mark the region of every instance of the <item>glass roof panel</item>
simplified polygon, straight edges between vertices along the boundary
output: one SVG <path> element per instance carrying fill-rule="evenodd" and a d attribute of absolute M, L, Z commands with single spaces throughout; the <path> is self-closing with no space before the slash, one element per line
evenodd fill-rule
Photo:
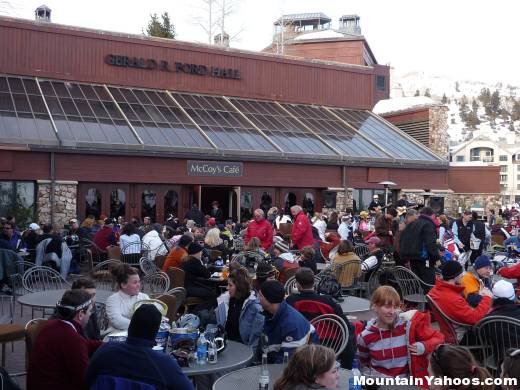
<path fill-rule="evenodd" d="M 58 145 L 58 141 L 45 105 L 33 79 L 26 79 L 18 77 L 6 77 L 0 76 L 0 142 L 13 143 L 46 144 Z"/>
<path fill-rule="evenodd" d="M 177 102 L 182 106 L 200 127 L 205 131 L 208 136 L 220 149 L 229 150 L 273 152 L 277 152 L 277 149 L 270 143 L 246 120 L 230 105 L 221 97 L 172 93 Z"/>
<path fill-rule="evenodd" d="M 287 153 L 309 154 L 332 155 L 337 155 L 334 151 L 283 110 L 273 102 L 260 101 L 244 99 L 237 99 L 231 98 L 232 103 L 260 129 Z"/>
<path fill-rule="evenodd" d="M 308 105 L 292 104 L 282 104 L 284 108 L 297 118 L 317 134 L 318 134 L 337 148 L 346 156 L 351 157 L 356 157 L 389 158 L 389 156 L 379 149 L 348 126 L 333 116 L 322 107 Z"/>
<path fill-rule="evenodd" d="M 43 92 L 58 129 L 58 134 L 63 141 L 76 142 L 80 143 L 84 142 L 106 144 L 135 145 L 140 144 L 128 126 L 116 126 L 115 121 L 120 120 L 122 117 L 102 87 L 68 82 L 54 81 L 39 81 Z"/>
<path fill-rule="evenodd" d="M 370 113 L 365 111 L 356 110 L 338 109 L 336 108 L 331 110 L 357 129 L 362 134 L 383 148 L 395 158 L 402 159 L 440 161 L 433 154 L 427 151 L 425 147 L 420 146 L 410 140 L 387 124 Z M 390 139 L 392 140 L 391 145 L 386 141 Z"/>
<path fill-rule="evenodd" d="M 164 92 L 125 88 L 109 87 L 110 92 L 127 118 L 146 145 L 157 146 L 162 146 L 200 148 L 213 149 L 213 147 L 190 120 L 175 104 L 169 96 Z"/>

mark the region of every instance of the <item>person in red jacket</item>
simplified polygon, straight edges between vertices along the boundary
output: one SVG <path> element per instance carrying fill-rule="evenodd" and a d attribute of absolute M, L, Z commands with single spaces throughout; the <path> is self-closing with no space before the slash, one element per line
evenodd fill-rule
<path fill-rule="evenodd" d="M 474 325 L 482 319 L 487 314 L 491 307 L 492 299 L 492 294 L 489 289 L 483 288 L 480 294 L 483 297 L 477 307 L 473 308 L 462 295 L 464 288 L 461 284 L 461 280 L 463 275 L 463 269 L 459 262 L 455 261 L 449 261 L 443 266 L 442 273 L 442 279 L 437 279 L 435 285 L 427 294 L 436 304 L 448 318 L 463 324 Z M 459 342 L 466 332 L 459 327 L 455 326 Z"/>
<path fill-rule="evenodd" d="M 427 382 L 425 378 L 428 374 L 428 356 L 436 347 L 444 342 L 444 335 L 431 327 L 429 314 L 413 310 L 399 314 L 401 302 L 398 292 L 392 286 L 380 286 L 374 293 L 371 300 L 371 309 L 376 312 L 377 317 L 367 323 L 366 327 L 357 338 L 359 358 L 362 366 L 374 370 L 376 375 L 395 377 L 406 377 L 423 378 L 423 387 L 427 388 Z"/>
<path fill-rule="evenodd" d="M 92 302 L 90 294 L 86 290 L 80 289 L 66 291 L 56 307 L 57 319 L 48 321 L 42 328 L 35 341 L 29 359 L 27 378 L 27 390 L 52 390 L 56 389 L 65 390 L 86 390 L 87 386 L 84 379 L 89 358 L 102 343 L 97 340 L 88 340 L 83 336 L 82 329 L 89 321 L 92 308 Z"/>
<path fill-rule="evenodd" d="M 520 297 L 520 263 L 510 267 L 504 267 L 500 268 L 497 272 L 497 274 L 505 278 L 512 279 L 517 279 L 517 284 L 516 295 Z"/>
<path fill-rule="evenodd" d="M 294 221 L 291 238 L 294 246 L 299 250 L 306 246 L 312 246 L 313 244 L 312 226 L 307 216 L 301 207 L 297 205 L 292 206 L 290 210 L 293 217 Z"/>
<path fill-rule="evenodd" d="M 256 237 L 260 240 L 262 248 L 266 251 L 271 247 L 273 240 L 273 228 L 270 222 L 265 219 L 264 215 L 264 211 L 260 209 L 255 209 L 253 219 L 248 225 L 245 237 L 245 241 L 246 245 L 251 239 L 251 238 Z"/>
<path fill-rule="evenodd" d="M 93 241 L 98 248 L 104 251 L 107 250 L 107 247 L 117 244 L 115 236 L 113 232 L 113 228 L 115 224 L 114 218 L 105 218 L 103 227 L 98 231 L 96 233 Z"/>

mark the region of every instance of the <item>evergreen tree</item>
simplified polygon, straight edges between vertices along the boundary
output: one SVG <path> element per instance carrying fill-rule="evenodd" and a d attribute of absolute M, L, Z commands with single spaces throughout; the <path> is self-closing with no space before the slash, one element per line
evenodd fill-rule
<path fill-rule="evenodd" d="M 455 88 L 456 92 L 460 92 L 459 86 L 459 82 L 457 80 L 455 83 Z"/>
<path fill-rule="evenodd" d="M 509 125 L 509 130 L 511 131 L 515 131 L 514 123 L 512 122 L 510 122 Z"/>
<path fill-rule="evenodd" d="M 414 96 L 420 96 L 420 91 L 417 89 Z"/>
<path fill-rule="evenodd" d="M 475 100 L 477 99 L 472 99 L 472 110 L 475 112 L 477 112 L 479 107 L 479 105 L 477 101 Z"/>
<path fill-rule="evenodd" d="M 426 97 L 430 97 L 431 99 L 431 95 L 430 90 L 428 87 L 425 91 L 424 96 Z"/>
<path fill-rule="evenodd" d="M 442 102 L 443 104 L 447 104 L 448 102 L 448 100 L 445 93 L 444 93 L 442 97 L 441 103 Z"/>
<path fill-rule="evenodd" d="M 146 29 L 146 35 L 150 36 L 173 39 L 175 38 L 175 32 L 174 25 L 171 23 L 170 18 L 167 12 L 164 12 L 161 16 L 162 22 L 159 21 L 157 14 L 150 15 L 150 20 Z"/>
<path fill-rule="evenodd" d="M 467 127 L 474 128 L 479 124 L 480 124 L 480 121 L 475 111 L 469 111 L 466 116 L 466 118 L 465 122 L 467 126 Z"/>
<path fill-rule="evenodd" d="M 490 108 L 492 112 L 498 115 L 500 113 L 501 107 L 500 95 L 498 90 L 495 90 L 491 96 L 490 104 Z"/>
<path fill-rule="evenodd" d="M 520 120 L 520 101 L 516 100 L 515 100 L 512 107 L 511 118 L 512 121 L 516 121 Z"/>
<path fill-rule="evenodd" d="M 468 105 L 468 100 L 466 96 L 464 94 L 463 96 L 459 102 L 459 113 L 462 121 L 465 122 L 466 122 L 467 116 L 469 110 Z"/>

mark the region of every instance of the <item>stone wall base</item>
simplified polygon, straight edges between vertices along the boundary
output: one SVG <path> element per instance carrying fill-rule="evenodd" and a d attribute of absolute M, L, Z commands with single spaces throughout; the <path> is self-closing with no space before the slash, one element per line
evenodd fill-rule
<path fill-rule="evenodd" d="M 58 229 L 62 229 L 65 224 L 68 224 L 69 219 L 77 217 L 77 182 L 73 182 L 69 181 L 65 182 L 56 181 L 54 188 L 54 228 Z M 37 193 L 37 219 L 40 224 L 49 223 L 51 222 L 51 183 L 47 180 L 37 181 L 38 190 Z"/>
<path fill-rule="evenodd" d="M 487 214 L 492 208 L 497 212 L 501 205 L 501 197 L 500 193 L 492 194 L 461 194 L 453 193 L 445 199 L 445 208 L 448 204 L 453 216 L 458 216 L 460 211 L 468 210 L 474 207 L 480 206 L 484 209 L 484 213 Z"/>

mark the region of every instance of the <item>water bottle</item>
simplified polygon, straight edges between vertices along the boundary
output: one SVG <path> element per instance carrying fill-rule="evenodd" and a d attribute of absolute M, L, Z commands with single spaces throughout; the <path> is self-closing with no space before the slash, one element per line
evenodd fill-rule
<path fill-rule="evenodd" d="M 206 364 L 207 362 L 207 341 L 203 332 L 201 334 L 197 342 L 197 353 L 196 351 L 197 357 L 197 364 L 202 365 Z"/>
<path fill-rule="evenodd" d="M 361 377 L 361 373 L 359 369 L 359 361 L 356 359 L 354 359 L 352 364 L 352 368 L 350 378 L 349 376 L 348 386 L 349 390 L 361 390 L 361 386 L 360 381 Z"/>
<path fill-rule="evenodd" d="M 216 364 L 217 362 L 217 350 L 216 345 L 214 340 L 209 340 L 208 343 L 207 358 L 208 356 L 208 363 L 212 364 Z"/>
<path fill-rule="evenodd" d="M 163 317 L 155 340 L 156 341 L 156 345 L 162 347 L 163 351 L 165 351 L 167 345 L 168 337 L 170 329 L 169 321 L 167 317 Z"/>
<path fill-rule="evenodd" d="M 287 365 L 289 360 L 289 356 L 288 352 L 284 352 L 283 359 L 283 367 L 285 368 Z"/>
<path fill-rule="evenodd" d="M 267 366 L 267 354 L 263 352 L 262 357 L 262 366 L 261 373 L 259 379 L 259 390 L 268 390 L 269 386 L 269 380 L 270 380 L 269 376 L 269 372 Z"/>

